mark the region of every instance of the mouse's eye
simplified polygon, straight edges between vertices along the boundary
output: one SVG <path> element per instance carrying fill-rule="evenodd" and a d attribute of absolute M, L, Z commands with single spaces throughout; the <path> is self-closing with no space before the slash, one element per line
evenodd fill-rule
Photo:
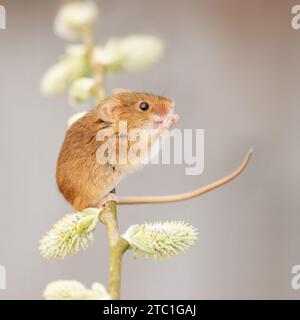
<path fill-rule="evenodd" d="M 145 111 L 149 109 L 149 104 L 146 102 L 142 102 L 139 106 L 139 108 L 143 111 Z"/>

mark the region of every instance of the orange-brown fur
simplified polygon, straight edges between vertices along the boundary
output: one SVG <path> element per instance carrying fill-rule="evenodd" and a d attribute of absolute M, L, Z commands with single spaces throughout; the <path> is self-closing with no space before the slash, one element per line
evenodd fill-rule
<path fill-rule="evenodd" d="M 167 116 L 172 108 L 172 101 L 163 97 L 144 93 L 129 92 L 124 90 L 105 100 L 72 125 L 67 132 L 57 163 L 57 183 L 60 191 L 76 210 L 81 211 L 88 207 L 96 207 L 102 198 L 112 190 L 126 174 L 136 169 L 135 166 L 117 164 L 113 165 L 109 164 L 98 164 L 96 157 L 96 153 L 102 142 L 96 139 L 97 133 L 107 131 L 109 135 L 115 135 L 117 143 L 117 156 L 118 154 L 118 143 L 119 139 L 118 124 L 119 121 L 127 121 L 128 125 L 128 131 L 138 128 L 144 128 L 151 127 L 157 116 L 163 117 Z M 150 110 L 144 111 L 139 109 L 140 102 L 147 102 L 150 106 Z M 103 111 L 104 106 L 110 105 L 111 114 L 107 116 Z M 106 120 L 110 115 L 111 119 Z"/>

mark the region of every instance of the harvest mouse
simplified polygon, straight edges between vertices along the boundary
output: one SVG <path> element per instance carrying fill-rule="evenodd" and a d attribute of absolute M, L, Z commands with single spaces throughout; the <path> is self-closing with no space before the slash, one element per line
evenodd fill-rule
<path fill-rule="evenodd" d="M 133 142 L 127 141 L 127 137 L 120 132 L 120 123 L 126 123 L 128 136 L 135 130 L 138 142 L 144 147 L 139 150 L 139 158 L 144 158 L 143 150 L 153 150 L 155 144 L 163 133 L 173 126 L 178 121 L 178 116 L 173 113 L 174 107 L 173 101 L 161 96 L 154 95 L 147 93 L 132 92 L 125 89 L 115 89 L 111 97 L 106 99 L 73 124 L 68 130 L 58 158 L 56 178 L 59 189 L 64 196 L 77 212 L 89 207 L 100 207 L 110 200 L 116 200 L 110 192 L 125 176 L 141 167 L 141 161 L 130 161 L 120 163 L 120 148 L 125 147 L 126 153 L 133 146 Z M 116 149 L 116 161 L 104 163 L 98 160 L 97 155 L 104 145 Z M 146 132 L 151 139 L 146 139 L 138 132 Z M 99 135 L 106 138 L 99 140 Z"/>

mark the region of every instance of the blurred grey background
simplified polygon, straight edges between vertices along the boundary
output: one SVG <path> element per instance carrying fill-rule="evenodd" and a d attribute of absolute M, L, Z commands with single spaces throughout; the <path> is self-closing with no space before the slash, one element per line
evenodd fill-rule
<path fill-rule="evenodd" d="M 132 260 L 130 253 L 125 255 L 121 296 L 125 299 L 185 299 L 300 298 L 300 292 L 291 288 L 291 267 L 300 263 L 299 161 L 300 77 L 300 32 L 291 28 L 291 8 L 297 1 L 279 0 L 151 0 L 99 0 L 101 15 L 95 36 L 102 43 L 112 36 L 124 36 L 137 33 L 153 34 L 162 38 L 166 44 L 166 53 L 161 63 L 148 71 L 136 74 L 125 74 L 107 82 L 108 93 L 116 86 L 162 93 L 176 100 L 176 110 L 181 117 L 178 128 L 205 128 L 205 172 L 200 176 L 185 176 L 184 165 L 152 165 L 124 180 L 118 187 L 119 195 L 160 195 L 187 191 L 222 177 L 237 167 L 250 147 L 254 147 L 254 157 L 244 174 L 230 184 L 197 199 L 182 203 L 154 206 L 119 207 L 120 228 L 124 232 L 130 224 L 173 219 L 184 220 L 199 228 L 199 241 L 188 253 L 168 261 Z M 0 30 L 0 54 L 1 162 L 0 265 L 5 266 L 7 274 L 7 290 L 0 290 L 0 299 L 41 299 L 43 290 L 48 282 L 60 279 L 76 279 L 89 286 L 96 281 L 108 284 L 108 255 L 106 234 L 103 225 L 98 225 L 95 244 L 85 252 L 61 261 L 45 261 L 38 253 L 38 240 L 61 216 L 72 210 L 58 192 L 55 181 L 55 169 L 57 156 L 64 137 L 68 117 L 75 112 L 68 104 L 66 98 L 47 98 L 42 96 L 39 90 L 40 79 L 47 68 L 56 62 L 65 44 L 52 33 L 53 19 L 62 1 L 1 0 L 7 11 L 7 31 Z"/>

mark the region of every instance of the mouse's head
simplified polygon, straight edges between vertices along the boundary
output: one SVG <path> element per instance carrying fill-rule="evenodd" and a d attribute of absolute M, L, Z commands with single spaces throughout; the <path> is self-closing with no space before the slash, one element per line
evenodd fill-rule
<path fill-rule="evenodd" d="M 174 102 L 171 100 L 164 97 L 147 93 L 130 92 L 129 90 L 123 89 L 115 89 L 111 97 L 105 100 L 96 108 L 98 117 L 105 122 L 116 123 L 120 121 L 126 121 L 129 129 L 138 128 L 148 128 L 152 129 L 157 127 L 172 115 L 174 107 Z"/>

